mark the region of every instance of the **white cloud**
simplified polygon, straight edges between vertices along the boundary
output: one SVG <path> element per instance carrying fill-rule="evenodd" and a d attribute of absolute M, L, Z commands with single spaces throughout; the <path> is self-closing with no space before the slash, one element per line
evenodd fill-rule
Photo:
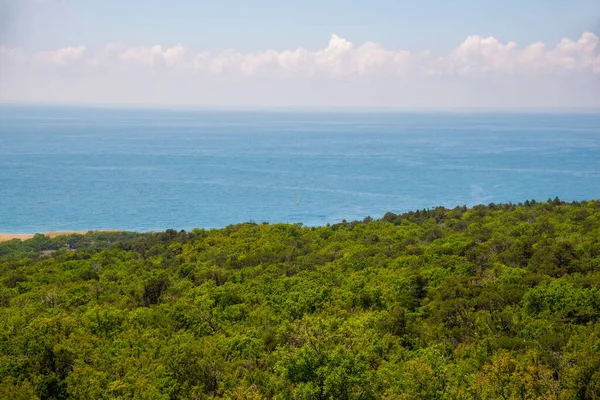
<path fill-rule="evenodd" d="M 177 65 L 183 58 L 185 56 L 186 50 L 181 44 L 179 44 L 172 47 L 166 49 L 162 54 L 164 58 L 167 65 L 172 67 Z"/>
<path fill-rule="evenodd" d="M 600 38 L 591 32 L 585 32 L 577 42 L 566 39 L 561 40 L 554 50 L 549 53 L 550 59 L 554 61 L 557 66 L 570 70 L 585 69 L 589 68 L 600 74 Z"/>
<path fill-rule="evenodd" d="M 516 52 L 517 44 L 511 41 L 505 45 L 493 37 L 484 38 L 476 35 L 467 37 L 448 58 L 450 69 L 454 68 L 457 73 L 468 73 L 474 71 L 487 71 L 510 70 L 512 66 L 514 54 Z"/>
<path fill-rule="evenodd" d="M 45 88 L 60 80 L 63 89 L 76 79 L 78 88 L 88 85 L 87 96 L 100 91 L 108 97 L 114 92 L 115 99 L 126 97 L 123 93 L 129 85 L 128 97 L 146 99 L 185 99 L 190 103 L 220 104 L 244 101 L 243 90 L 251 102 L 269 98 L 268 103 L 287 104 L 292 91 L 307 104 L 315 104 L 319 101 L 335 104 L 355 101 L 381 105 L 428 103 L 479 105 L 488 101 L 491 105 L 527 100 L 527 104 L 588 104 L 600 106 L 600 38 L 593 33 L 587 31 L 577 40 L 564 39 L 553 45 L 538 42 L 521 46 L 514 42 L 503 42 L 493 37 L 469 36 L 448 54 L 435 55 L 426 50 L 419 53 L 388 49 L 377 43 L 370 42 L 356 44 L 334 33 L 322 49 L 312 51 L 304 48 L 279 51 L 240 52 L 233 50 L 214 52 L 198 52 L 178 44 L 173 45 L 131 46 L 124 43 L 110 43 L 100 49 L 89 49 L 84 46 L 73 46 L 30 54 L 0 45 L 0 84 L 9 88 L 8 79 L 42 81 Z M 0 99 L 24 96 L 16 85 L 13 90 L 0 94 Z M 43 97 L 41 88 L 31 87 L 26 96 Z M 93 88 L 102 84 L 102 90 Z M 48 70 L 47 65 L 56 67 Z"/>
<path fill-rule="evenodd" d="M 388 50 L 376 43 L 370 42 L 357 45 L 333 33 L 326 48 L 312 52 L 303 48 L 282 51 L 268 50 L 259 52 L 243 53 L 230 50 L 215 53 L 201 52 L 195 54 L 180 44 L 164 48 L 161 44 L 150 46 L 128 46 L 123 43 L 108 43 L 103 51 L 89 54 L 85 46 L 71 46 L 52 51 L 45 51 L 34 54 L 33 58 L 59 65 L 66 65 L 85 56 L 88 60 L 88 65 L 135 64 L 150 68 L 158 66 L 185 68 L 197 72 L 214 74 L 237 73 L 248 76 L 264 73 L 290 77 L 322 76 L 337 77 L 352 75 L 405 75 L 409 72 L 426 75 L 499 73 L 560 73 L 586 70 L 600 74 L 600 40 L 594 33 L 586 32 L 577 41 L 563 39 L 551 50 L 541 41 L 521 48 L 514 42 L 503 43 L 493 37 L 469 36 L 454 50 L 447 55 L 435 58 L 428 52 L 413 54 L 407 51 Z M 0 54 L 5 56 L 16 50 L 0 47 Z"/>
<path fill-rule="evenodd" d="M 543 42 L 537 42 L 522 48 L 513 42 L 503 44 L 493 37 L 470 36 L 453 52 L 449 56 L 440 58 L 438 62 L 438 70 L 443 72 L 465 74 L 487 72 L 496 72 L 518 74 L 542 73 L 547 74 L 562 74 L 577 71 L 588 71 L 594 73 L 600 73 L 600 53 L 599 38 L 591 32 L 585 32 L 577 42 L 567 39 L 562 40 L 553 48 L 549 50 Z"/>
<path fill-rule="evenodd" d="M 309 52 L 302 48 L 300 48 L 293 51 L 284 51 L 277 54 L 277 63 L 283 70 L 291 72 L 296 72 L 301 70 L 307 61 L 310 56 Z"/>
<path fill-rule="evenodd" d="M 82 58 L 86 50 L 86 46 L 70 46 L 51 51 L 42 51 L 34 54 L 33 58 L 40 61 L 46 61 L 52 63 L 56 65 L 66 65 L 74 61 Z"/>
<path fill-rule="evenodd" d="M 173 67 L 178 65 L 185 55 L 186 49 L 180 44 L 167 48 L 163 51 L 163 45 L 155 45 L 150 47 L 142 46 L 135 46 L 131 47 L 121 43 L 108 43 L 105 47 L 103 56 L 108 59 L 116 60 L 127 63 L 137 63 L 148 66 L 153 66 L 159 63 L 164 63 L 168 66 Z"/>
<path fill-rule="evenodd" d="M 344 67 L 348 68 L 348 61 L 343 59 L 352 51 L 354 45 L 345 39 L 333 34 L 331 37 L 327 48 L 317 52 L 313 55 L 313 59 L 315 67 L 320 67 L 335 74 L 342 74 L 342 70 Z M 343 64 L 344 60 L 347 62 Z"/>

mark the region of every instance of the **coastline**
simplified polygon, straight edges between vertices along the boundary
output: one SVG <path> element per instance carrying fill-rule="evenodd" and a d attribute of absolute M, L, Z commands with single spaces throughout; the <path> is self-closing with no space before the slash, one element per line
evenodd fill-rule
<path fill-rule="evenodd" d="M 120 232 L 120 230 L 93 230 L 89 231 L 63 231 L 47 232 L 41 233 L 51 238 L 64 235 L 79 234 L 85 234 L 89 232 Z M 36 233 L 0 233 L 0 242 L 8 241 L 14 239 L 27 240 L 33 238 Z"/>

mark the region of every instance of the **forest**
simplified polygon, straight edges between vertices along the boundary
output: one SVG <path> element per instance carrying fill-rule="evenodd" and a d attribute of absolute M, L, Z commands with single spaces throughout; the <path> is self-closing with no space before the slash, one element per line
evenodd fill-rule
<path fill-rule="evenodd" d="M 428 209 L 318 227 L 289 224 L 244 223 L 219 229 L 151 233 L 99 232 L 50 238 L 43 235 L 0 243 L 0 399 L 453 399 L 600 399 L 600 201 L 564 202 L 557 198 L 547 201 Z"/>

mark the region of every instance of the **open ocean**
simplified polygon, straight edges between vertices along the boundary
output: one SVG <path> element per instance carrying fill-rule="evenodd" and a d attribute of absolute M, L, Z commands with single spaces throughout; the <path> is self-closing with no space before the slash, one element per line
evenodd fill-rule
<path fill-rule="evenodd" d="M 432 207 L 544 200 L 557 196 L 566 201 L 600 198 L 600 114 L 373 113 L 186 111 L 0 106 L 0 232 L 24 233 L 67 230 L 122 229 L 139 231 L 222 227 L 230 224 L 250 221 L 285 222 L 315 225 L 381 216 L 389 210 L 396 213 Z"/>

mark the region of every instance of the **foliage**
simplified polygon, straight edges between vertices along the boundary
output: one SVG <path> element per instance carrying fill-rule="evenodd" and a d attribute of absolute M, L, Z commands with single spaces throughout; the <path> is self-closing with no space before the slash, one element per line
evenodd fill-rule
<path fill-rule="evenodd" d="M 600 201 L 565 204 L 556 198 L 548 202 L 431 209 L 321 227 L 284 224 L 240 224 L 216 230 L 168 231 L 161 233 L 92 233 L 50 239 L 40 235 L 26 242 L 16 240 L 0 244 L 0 398 L 31 399 L 261 399 L 600 399 Z M 39 256 L 41 250 L 58 250 L 50 255 Z"/>

